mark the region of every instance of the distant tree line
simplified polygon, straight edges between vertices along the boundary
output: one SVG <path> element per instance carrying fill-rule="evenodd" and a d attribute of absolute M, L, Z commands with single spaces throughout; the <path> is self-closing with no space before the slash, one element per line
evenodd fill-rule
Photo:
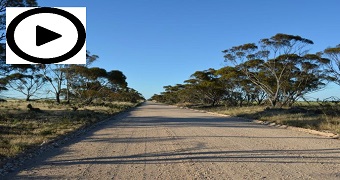
<path fill-rule="evenodd" d="M 265 104 L 274 107 L 292 106 L 298 99 L 304 98 L 306 94 L 320 90 L 326 86 L 328 82 L 333 82 L 340 85 L 340 45 L 328 48 L 321 52 L 312 54 L 308 52 L 308 46 L 312 45 L 314 41 L 298 36 L 278 33 L 270 38 L 261 39 L 258 43 L 250 43 L 232 47 L 223 51 L 225 60 L 227 66 L 217 70 L 211 68 L 207 70 L 199 71 L 194 72 L 189 79 L 184 81 L 184 84 L 164 86 L 165 91 L 160 94 L 156 94 L 151 97 L 151 100 L 172 104 L 179 103 L 206 104 L 213 106 L 220 104 L 230 106 L 261 105 Z"/>
<path fill-rule="evenodd" d="M 5 91 L 16 91 L 24 95 L 26 100 L 29 101 L 40 92 L 53 94 L 57 103 L 61 103 L 62 97 L 68 104 L 72 100 L 86 104 L 98 99 L 108 101 L 127 101 L 136 102 L 139 100 L 143 100 L 144 98 L 139 92 L 129 87 L 126 81 L 126 77 L 121 71 L 117 70 L 106 71 L 105 69 L 97 67 L 91 67 L 91 64 L 99 57 L 96 55 L 92 55 L 88 50 L 86 53 L 86 65 L 42 64 L 12 65 L 6 64 L 6 54 L 4 39 L 5 41 L 5 30 L 6 26 L 5 17 L 5 7 L 26 7 L 37 6 L 36 0 L 0 0 L 0 70 L 0 94 Z"/>
<path fill-rule="evenodd" d="M 78 65 L 74 64 L 70 65 L 62 64 L 38 64 L 16 65 L 10 65 L 3 63 L 0 64 L 0 93 L 7 90 L 10 91 L 16 91 L 25 96 L 26 101 L 31 100 L 38 92 L 53 95 L 57 103 L 61 103 L 62 97 L 68 104 L 72 100 L 86 104 L 93 102 L 93 100 L 116 101 L 125 101 L 136 102 L 145 98 L 137 91 L 129 87 L 126 81 L 126 77 L 121 71 L 117 70 L 106 71 L 105 69 L 97 67 L 89 67 L 90 64 L 97 59 L 97 55 L 91 55 L 87 51 L 87 65 Z M 0 60 L 4 62 L 4 57 Z"/>

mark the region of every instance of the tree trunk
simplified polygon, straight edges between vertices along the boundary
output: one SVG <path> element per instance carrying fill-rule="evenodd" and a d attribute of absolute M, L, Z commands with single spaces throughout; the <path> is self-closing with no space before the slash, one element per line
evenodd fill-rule
<path fill-rule="evenodd" d="M 214 107 L 216 102 L 214 101 L 216 100 L 213 100 L 211 106 Z"/>
<path fill-rule="evenodd" d="M 269 99 L 272 107 L 275 108 L 277 103 L 277 100 L 276 99 L 272 100 L 274 99 Z"/>
<path fill-rule="evenodd" d="M 66 77 L 66 86 L 67 84 L 66 90 L 66 94 L 67 104 L 70 104 L 70 96 L 69 98 L 70 94 L 70 89 L 69 91 L 70 88 L 68 79 Z"/>
<path fill-rule="evenodd" d="M 70 91 L 67 86 L 66 97 L 67 104 L 70 104 Z"/>
<path fill-rule="evenodd" d="M 58 93 L 56 93 L 56 101 L 59 105 L 60 103 L 60 92 Z"/>

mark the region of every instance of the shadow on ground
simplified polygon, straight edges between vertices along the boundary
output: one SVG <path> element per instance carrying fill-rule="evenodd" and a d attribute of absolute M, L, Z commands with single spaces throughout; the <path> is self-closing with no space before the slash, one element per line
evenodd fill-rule
<path fill-rule="evenodd" d="M 205 146 L 201 139 L 210 138 L 244 138 L 251 139 L 266 138 L 289 139 L 314 138 L 327 139 L 323 137 L 314 137 L 308 136 L 294 137 L 274 136 L 276 137 L 242 136 L 218 136 L 214 135 L 204 136 L 199 136 L 187 135 L 171 137 L 127 137 L 105 138 L 105 134 L 94 134 L 99 130 L 105 128 L 111 128 L 112 131 L 123 128 L 131 128 L 160 127 L 168 128 L 179 127 L 216 127 L 248 129 L 250 131 L 253 129 L 268 129 L 273 127 L 264 126 L 244 120 L 236 118 L 215 117 L 206 115 L 201 118 L 185 118 L 154 116 L 132 116 L 130 112 L 126 112 L 96 127 L 82 136 L 72 140 L 61 146 L 50 151 L 51 155 L 47 157 L 43 155 L 36 159 L 36 163 L 30 165 L 26 163 L 26 169 L 30 169 L 42 164 L 48 164 L 67 167 L 73 165 L 88 164 L 95 165 L 99 165 L 103 164 L 107 165 L 124 164 L 155 164 L 176 163 L 199 162 L 222 162 L 226 163 L 231 162 L 256 163 L 282 163 L 286 164 L 297 163 L 339 164 L 340 162 L 340 148 L 308 149 L 299 149 L 291 150 L 287 149 L 279 150 L 268 149 L 240 150 L 212 150 Z M 127 154 L 120 156 L 113 156 L 90 158 L 70 158 L 66 160 L 49 160 L 49 158 L 62 154 L 71 152 L 64 147 L 82 141 L 86 142 L 127 143 L 145 143 L 175 141 L 179 143 L 188 139 L 193 139 L 201 143 L 194 147 L 190 147 L 186 149 L 177 149 L 173 151 L 154 152 L 131 154 Z M 47 177 L 36 177 L 33 179 L 46 178 L 65 178 L 61 177 L 45 176 Z M 159 109 L 151 107 L 147 109 L 151 112 Z M 10 173 L 10 176 L 18 175 L 18 171 Z M 19 178 L 29 179 L 31 177 L 23 176 L 19 176 Z"/>

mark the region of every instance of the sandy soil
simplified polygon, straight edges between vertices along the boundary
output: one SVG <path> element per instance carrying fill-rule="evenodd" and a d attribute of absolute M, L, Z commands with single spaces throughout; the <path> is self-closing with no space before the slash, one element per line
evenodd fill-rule
<path fill-rule="evenodd" d="M 22 168 L 7 175 L 6 179 L 155 179 L 340 179 L 340 140 L 284 129 L 266 126 L 233 118 L 216 116 L 209 114 L 148 102 L 144 105 L 104 123 L 80 137 L 72 140 L 67 144 L 46 152 L 41 155 L 27 162 Z"/>

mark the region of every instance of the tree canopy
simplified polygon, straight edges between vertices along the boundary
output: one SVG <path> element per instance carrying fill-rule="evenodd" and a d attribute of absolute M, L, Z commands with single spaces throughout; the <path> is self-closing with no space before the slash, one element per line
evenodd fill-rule
<path fill-rule="evenodd" d="M 236 106 L 260 104 L 267 104 L 273 107 L 292 106 L 292 104 L 300 98 L 304 98 L 309 93 L 320 90 L 326 86 L 330 81 L 334 81 L 340 85 L 340 45 L 326 49 L 321 53 L 309 53 L 309 47 L 315 43 L 311 40 L 300 36 L 279 33 L 269 38 L 260 39 L 257 43 L 248 43 L 232 47 L 223 51 L 225 60 L 227 66 L 217 70 L 211 68 L 203 71 L 197 71 L 191 75 L 190 79 L 184 81 L 185 85 L 165 86 L 165 91 L 159 95 L 155 94 L 152 98 L 158 101 L 171 103 L 188 102 L 186 97 L 192 97 L 191 102 L 214 105 L 222 103 L 226 105 Z M 188 96 L 180 96 L 180 94 L 185 94 Z"/>

